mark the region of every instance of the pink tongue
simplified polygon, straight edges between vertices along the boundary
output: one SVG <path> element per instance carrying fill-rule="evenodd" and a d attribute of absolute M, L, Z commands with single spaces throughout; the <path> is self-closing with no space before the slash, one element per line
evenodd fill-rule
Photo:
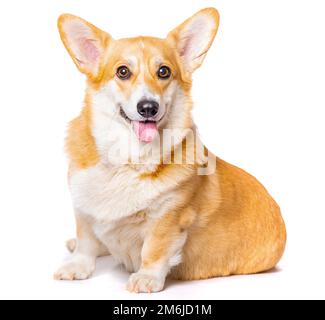
<path fill-rule="evenodd" d="M 133 128 L 139 140 L 145 143 L 149 143 L 153 141 L 153 140 L 157 134 L 158 130 L 157 128 L 157 124 L 154 122 L 147 122 L 133 121 L 132 124 L 133 124 Z"/>

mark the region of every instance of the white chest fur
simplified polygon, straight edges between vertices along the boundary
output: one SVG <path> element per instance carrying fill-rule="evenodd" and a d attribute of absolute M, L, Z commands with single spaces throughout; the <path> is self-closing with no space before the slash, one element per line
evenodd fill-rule
<path fill-rule="evenodd" d="M 71 177 L 70 182 L 70 186 L 73 200 L 75 207 L 83 213 L 89 215 L 96 220 L 104 222 L 112 222 L 129 216 L 148 207 L 154 199 L 160 195 L 159 190 L 153 186 L 149 181 L 140 181 L 138 172 L 126 166 L 108 168 L 100 164 L 97 166 L 75 172 Z"/>
<path fill-rule="evenodd" d="M 173 191 L 174 185 L 150 180 L 152 179 L 141 179 L 139 172 L 127 166 L 111 167 L 109 168 L 99 163 L 98 165 L 87 169 L 77 171 L 72 174 L 70 178 L 70 186 L 74 205 L 77 211 L 91 217 L 94 222 L 93 229 L 96 235 L 108 248 L 111 254 L 120 262 L 124 264 L 129 271 L 134 271 L 139 267 L 140 261 L 140 257 L 143 241 L 154 221 L 166 213 L 171 206 L 175 203 L 176 197 Z"/>

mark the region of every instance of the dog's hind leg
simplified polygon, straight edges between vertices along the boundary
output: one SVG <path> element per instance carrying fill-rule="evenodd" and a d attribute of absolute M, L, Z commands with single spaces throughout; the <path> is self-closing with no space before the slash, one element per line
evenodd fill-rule
<path fill-rule="evenodd" d="M 77 235 L 77 240 L 73 241 L 70 240 L 68 244 L 69 248 L 74 250 L 72 254 L 62 265 L 54 275 L 55 280 L 83 280 L 89 278 L 95 269 L 96 263 L 96 258 L 102 254 L 102 244 L 97 238 L 93 231 L 91 222 L 83 215 L 76 211 Z"/>
<path fill-rule="evenodd" d="M 76 241 L 78 241 L 74 238 L 75 239 L 70 239 L 67 241 L 66 242 L 66 247 L 70 253 L 73 253 L 75 251 L 76 245 Z"/>
<path fill-rule="evenodd" d="M 73 238 L 66 241 L 66 247 L 70 253 L 73 253 L 75 251 L 77 244 L 77 239 L 75 238 Z M 106 256 L 111 254 L 109 252 L 105 245 L 101 244 L 100 243 L 98 250 L 98 257 L 101 257 Z"/>

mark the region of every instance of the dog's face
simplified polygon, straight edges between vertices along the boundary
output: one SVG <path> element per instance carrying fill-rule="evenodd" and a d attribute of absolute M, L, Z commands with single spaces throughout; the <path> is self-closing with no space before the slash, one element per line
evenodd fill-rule
<path fill-rule="evenodd" d="M 146 144 L 152 142 L 161 128 L 177 128 L 181 129 L 191 126 L 190 104 L 191 73 L 200 66 L 217 32 L 219 17 L 216 9 L 210 8 L 201 11 L 168 34 L 166 39 L 143 37 L 115 40 L 108 34 L 80 18 L 70 15 L 62 15 L 59 19 L 59 30 L 63 42 L 79 70 L 87 75 L 89 86 L 88 92 L 94 103 L 98 105 L 97 111 L 116 121 L 120 127 L 132 128 L 140 144 Z"/>
<path fill-rule="evenodd" d="M 139 140 L 146 143 L 151 142 L 156 135 L 158 128 L 162 127 L 166 120 L 179 86 L 185 85 L 182 67 L 178 62 L 175 52 L 166 40 L 144 37 L 141 38 L 117 40 L 112 42 L 109 50 L 108 59 L 105 64 L 105 73 L 103 77 L 103 89 L 114 103 L 113 107 L 115 114 L 119 115 L 121 121 L 132 127 Z"/>

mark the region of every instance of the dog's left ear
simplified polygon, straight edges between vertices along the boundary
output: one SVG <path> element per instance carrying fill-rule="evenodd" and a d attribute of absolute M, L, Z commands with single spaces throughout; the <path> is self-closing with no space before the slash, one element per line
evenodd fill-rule
<path fill-rule="evenodd" d="M 207 8 L 200 11 L 186 21 L 168 34 L 167 40 L 172 42 L 181 58 L 187 71 L 192 73 L 194 71 L 201 65 L 216 35 L 219 24 L 219 12 L 214 8 Z"/>

